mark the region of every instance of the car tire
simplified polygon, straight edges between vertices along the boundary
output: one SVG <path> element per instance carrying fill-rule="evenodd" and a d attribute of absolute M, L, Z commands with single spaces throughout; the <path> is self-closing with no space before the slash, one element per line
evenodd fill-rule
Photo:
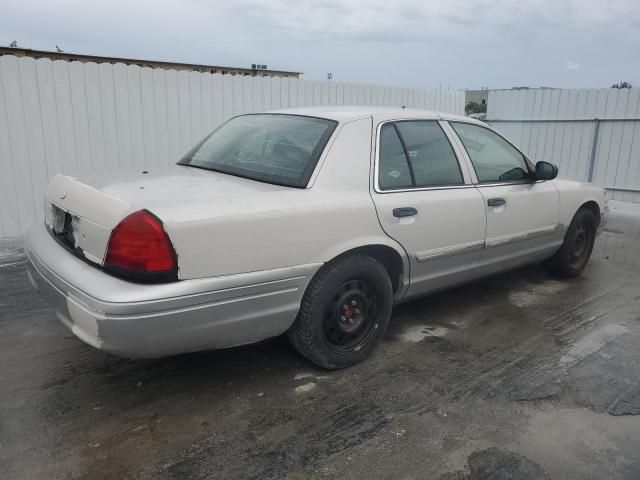
<path fill-rule="evenodd" d="M 339 258 L 326 264 L 312 279 L 302 299 L 298 315 L 288 332 L 288 336 L 294 348 L 301 354 L 315 364 L 323 368 L 332 370 L 352 366 L 368 357 L 386 332 L 390 319 L 393 302 L 392 285 L 387 271 L 383 265 L 372 257 L 360 254 L 354 254 Z"/>
<path fill-rule="evenodd" d="M 564 241 L 561 247 L 551 258 L 544 262 L 544 265 L 550 273 L 563 278 L 572 278 L 581 274 L 587 264 L 592 252 L 595 240 L 597 225 L 596 219 L 592 211 L 586 208 L 582 208 L 575 215 L 565 235 Z"/>

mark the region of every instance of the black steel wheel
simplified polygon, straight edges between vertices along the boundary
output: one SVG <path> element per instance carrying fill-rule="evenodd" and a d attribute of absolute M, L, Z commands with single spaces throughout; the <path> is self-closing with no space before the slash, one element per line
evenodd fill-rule
<path fill-rule="evenodd" d="M 569 264 L 574 269 L 579 269 L 584 268 L 589 258 L 594 241 L 595 232 L 593 231 L 593 227 L 590 222 L 584 220 L 578 223 L 572 233 L 571 246 L 569 253 Z"/>
<path fill-rule="evenodd" d="M 374 327 L 374 320 L 377 316 L 377 293 L 364 279 L 354 279 L 346 282 L 339 286 L 331 300 L 327 305 L 324 326 L 324 333 L 329 346 L 339 352 L 347 351 L 364 340 L 370 335 Z"/>
<path fill-rule="evenodd" d="M 597 222 L 593 213 L 589 208 L 582 208 L 575 215 L 565 235 L 563 244 L 559 250 L 550 259 L 545 262 L 545 265 L 550 272 L 556 275 L 566 278 L 571 278 L 580 275 L 586 266 L 590 258 L 594 246 L 597 227 Z"/>
<path fill-rule="evenodd" d="M 388 325 L 393 301 L 391 282 L 384 266 L 369 256 L 357 254 L 341 257 L 325 265 L 312 280 L 303 297 L 299 313 L 288 333 L 291 343 L 297 351 L 317 365 L 329 369 L 343 368 L 359 362 L 369 355 L 383 336 Z"/>

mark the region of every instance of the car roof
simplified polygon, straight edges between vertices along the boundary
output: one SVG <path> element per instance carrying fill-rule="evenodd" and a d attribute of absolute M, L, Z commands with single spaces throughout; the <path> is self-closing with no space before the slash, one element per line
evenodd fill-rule
<path fill-rule="evenodd" d="M 333 120 L 340 122 L 346 122 L 358 119 L 373 117 L 378 121 L 382 121 L 396 119 L 434 119 L 466 121 L 471 123 L 484 124 L 484 123 L 469 117 L 447 113 L 427 110 L 392 107 L 354 106 L 319 106 L 317 107 L 307 107 L 283 109 L 270 111 L 264 113 L 285 114 L 308 116 Z"/>

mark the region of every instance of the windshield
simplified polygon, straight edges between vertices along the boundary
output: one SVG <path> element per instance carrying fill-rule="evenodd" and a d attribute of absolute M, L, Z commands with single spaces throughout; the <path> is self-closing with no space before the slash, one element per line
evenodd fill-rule
<path fill-rule="evenodd" d="M 306 187 L 321 154 L 337 123 L 330 120 L 295 115 L 273 114 L 253 114 L 235 117 L 218 128 L 195 147 L 178 163 L 230 174 L 264 182 L 300 188 Z"/>

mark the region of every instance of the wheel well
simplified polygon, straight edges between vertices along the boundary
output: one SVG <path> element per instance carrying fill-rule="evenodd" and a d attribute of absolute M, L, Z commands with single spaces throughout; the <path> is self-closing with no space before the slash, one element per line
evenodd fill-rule
<path fill-rule="evenodd" d="M 392 284 L 393 292 L 396 293 L 401 284 L 401 281 L 404 267 L 402 258 L 396 250 L 388 246 L 382 245 L 365 245 L 342 253 L 338 258 L 343 257 L 341 256 L 357 253 L 367 255 L 377 260 L 384 266 L 388 273 Z"/>
<path fill-rule="evenodd" d="M 594 201 L 589 201 L 581 205 L 581 206 L 579 210 L 583 208 L 585 208 L 591 210 L 597 223 L 596 228 L 599 226 L 601 218 L 600 209 L 598 204 Z"/>

